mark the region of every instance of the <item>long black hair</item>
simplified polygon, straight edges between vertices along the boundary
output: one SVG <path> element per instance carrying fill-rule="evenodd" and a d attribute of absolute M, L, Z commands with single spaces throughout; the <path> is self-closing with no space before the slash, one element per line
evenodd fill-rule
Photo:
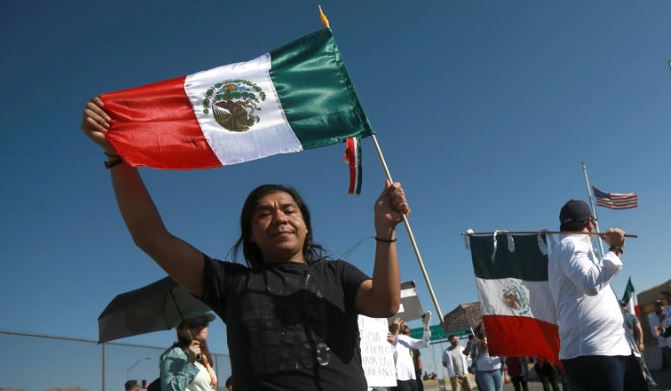
<path fill-rule="evenodd" d="M 302 213 L 303 219 L 307 229 L 307 234 L 303 246 L 303 254 L 305 259 L 308 264 L 312 263 L 326 256 L 326 252 L 323 247 L 313 241 L 313 228 L 312 230 L 309 208 L 297 191 L 291 187 L 277 184 L 266 184 L 257 187 L 248 195 L 241 212 L 240 219 L 240 235 L 232 250 L 233 259 L 237 261 L 240 250 L 242 248 L 243 255 L 248 266 L 252 268 L 257 268 L 263 264 L 263 256 L 258 246 L 251 241 L 252 231 L 252 221 L 254 212 L 258 203 L 261 198 L 271 193 L 282 192 L 289 194 L 294 200 Z"/>

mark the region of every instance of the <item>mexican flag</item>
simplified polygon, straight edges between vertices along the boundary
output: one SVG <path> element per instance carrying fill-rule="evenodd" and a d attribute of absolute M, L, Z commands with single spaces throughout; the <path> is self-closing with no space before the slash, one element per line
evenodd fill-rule
<path fill-rule="evenodd" d="M 372 132 L 369 122 L 362 108 L 330 30 L 325 29 L 301 38 L 282 47 L 246 62 L 231 64 L 192 74 L 143 86 L 101 95 L 105 110 L 113 120 L 107 138 L 127 163 L 133 166 L 146 166 L 164 169 L 192 169 L 216 167 L 254 160 L 277 154 L 296 152 L 342 142 L 347 138 L 369 136 Z"/>
<path fill-rule="evenodd" d="M 523 356 L 545 358 L 556 364 L 559 363 L 558 353 L 560 345 L 556 313 L 548 285 L 548 261 L 545 238 L 534 235 L 510 235 L 498 233 L 493 236 L 469 235 L 469 243 L 475 275 L 475 282 L 479 297 L 491 355 L 504 356 Z"/>
<path fill-rule="evenodd" d="M 629 309 L 629 313 L 634 314 L 638 317 L 640 317 L 640 311 L 636 295 L 635 290 L 631 281 L 631 278 L 629 278 L 626 286 L 624 294 L 621 301 L 627 305 Z"/>

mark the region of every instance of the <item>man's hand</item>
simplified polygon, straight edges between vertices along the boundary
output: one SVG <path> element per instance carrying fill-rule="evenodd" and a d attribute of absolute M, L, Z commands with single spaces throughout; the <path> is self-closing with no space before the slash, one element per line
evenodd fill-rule
<path fill-rule="evenodd" d="M 375 228 L 377 236 L 382 239 L 393 239 L 395 226 L 402 220 L 402 215 L 408 215 L 411 211 L 401 184 L 397 182 L 392 184 L 389 180 L 387 180 L 383 191 L 375 203 Z"/>
<path fill-rule="evenodd" d="M 624 244 L 625 236 L 624 238 L 625 231 L 621 229 L 617 228 L 611 228 L 606 232 L 600 235 L 607 243 L 611 247 L 616 247 L 623 248 Z"/>
<path fill-rule="evenodd" d="M 429 311 L 427 311 L 421 316 L 424 327 L 425 328 L 429 328 L 430 322 L 432 317 L 432 313 Z"/>
<path fill-rule="evenodd" d="M 103 110 L 104 104 L 98 96 L 94 97 L 87 103 L 83 113 L 83 117 L 81 127 L 82 131 L 97 144 L 98 144 L 108 153 L 116 154 L 116 152 L 112 146 L 106 141 L 106 134 L 111 124 L 111 117 Z"/>
<path fill-rule="evenodd" d="M 188 351 L 189 361 L 190 363 L 194 363 L 199 356 L 200 356 L 202 352 L 201 349 L 200 342 L 194 339 L 188 347 Z"/>
<path fill-rule="evenodd" d="M 390 331 L 392 336 L 395 336 L 399 334 L 402 321 L 400 318 L 395 318 L 390 327 Z"/>

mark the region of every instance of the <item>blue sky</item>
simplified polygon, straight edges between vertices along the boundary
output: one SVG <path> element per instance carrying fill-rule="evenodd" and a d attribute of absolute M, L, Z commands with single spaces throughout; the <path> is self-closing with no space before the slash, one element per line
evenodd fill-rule
<path fill-rule="evenodd" d="M 461 303 L 477 300 L 469 255 L 460 234 L 469 227 L 479 231 L 557 228 L 559 207 L 570 198 L 587 199 L 579 161 L 586 161 L 593 184 L 608 192 L 638 192 L 640 208 L 623 211 L 598 210 L 602 228 L 616 225 L 641 236 L 627 243 L 624 269 L 612 284 L 620 295 L 630 275 L 638 291 L 669 279 L 667 239 L 671 210 L 668 206 L 670 153 L 671 83 L 668 19 L 671 9 L 669 1 L 572 1 L 557 3 L 521 1 L 322 2 L 364 107 L 378 135 L 394 178 L 403 183 L 414 211 L 409 218 L 444 313 Z M 97 338 L 97 316 L 116 294 L 139 287 L 165 276 L 163 272 L 132 244 L 117 210 L 101 151 L 79 131 L 82 107 L 91 96 L 250 59 L 321 27 L 314 2 L 211 2 L 119 1 L 112 4 L 79 1 L 61 2 L 9 1 L 0 3 L 0 35 L 4 37 L 0 68 L 5 77 L 0 94 L 0 246 L 0 314 L 0 328 L 57 335 Z M 290 184 L 300 190 L 312 209 L 315 237 L 337 257 L 365 236 L 373 235 L 373 205 L 385 178 L 370 140 L 364 140 L 364 185 L 361 197 L 347 196 L 347 168 L 342 162 L 342 145 L 212 170 L 180 172 L 142 169 L 142 173 L 168 228 L 208 254 L 223 259 L 238 235 L 237 221 L 244 198 L 253 187 L 267 182 Z M 433 308 L 403 227 L 398 241 L 403 280 L 416 280 L 424 308 Z M 372 272 L 373 242 L 365 242 L 348 259 L 366 272 Z M 210 344 L 214 351 L 227 352 L 223 323 L 212 326 Z M 173 333 L 158 333 L 125 340 L 152 345 L 169 345 Z"/>

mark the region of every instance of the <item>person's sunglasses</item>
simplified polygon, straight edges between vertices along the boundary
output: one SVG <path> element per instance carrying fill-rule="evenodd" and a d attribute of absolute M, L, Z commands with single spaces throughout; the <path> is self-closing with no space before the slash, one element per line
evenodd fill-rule
<path fill-rule="evenodd" d="M 189 328 L 196 329 L 208 327 L 209 323 L 210 322 L 205 320 L 203 321 L 199 321 L 189 322 L 188 325 Z"/>

